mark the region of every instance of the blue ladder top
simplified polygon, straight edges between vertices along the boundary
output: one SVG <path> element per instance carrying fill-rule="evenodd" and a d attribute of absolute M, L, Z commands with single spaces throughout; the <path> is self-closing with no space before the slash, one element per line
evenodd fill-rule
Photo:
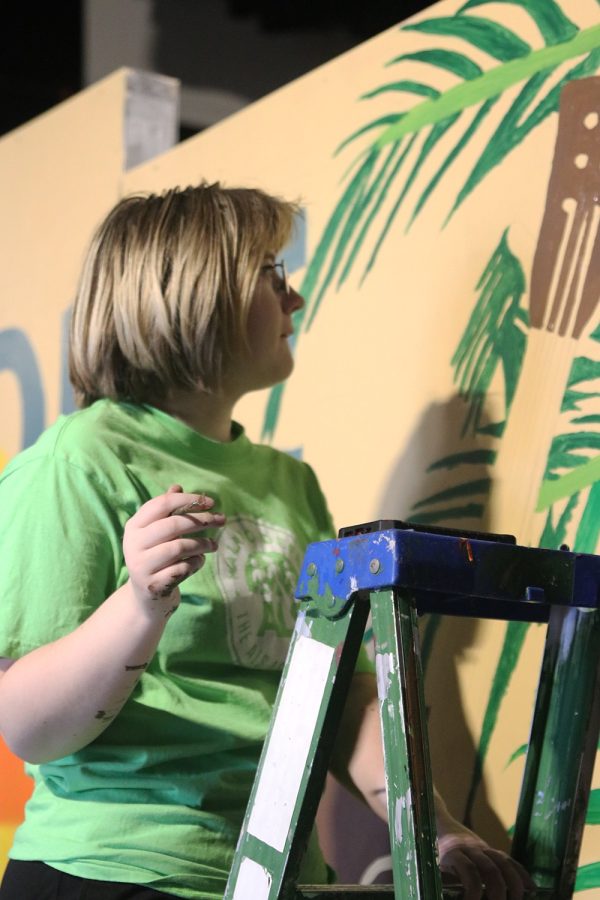
<path fill-rule="evenodd" d="M 342 529 L 338 539 L 309 544 L 306 551 L 295 595 L 298 600 L 322 598 L 321 611 L 329 618 L 337 618 L 360 593 L 395 588 L 413 593 L 418 613 L 438 613 L 488 618 L 543 622 L 548 620 L 551 605 L 595 609 L 600 608 L 600 556 L 570 552 L 568 548 L 549 550 L 517 546 L 514 537 L 423 526 L 402 522 L 381 520 Z"/>

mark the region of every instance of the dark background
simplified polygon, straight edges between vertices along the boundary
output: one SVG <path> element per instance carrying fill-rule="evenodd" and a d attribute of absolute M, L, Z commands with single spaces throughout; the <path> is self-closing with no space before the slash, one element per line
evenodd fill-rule
<path fill-rule="evenodd" d="M 60 0 L 59 3 L 39 5 L 11 2 L 3 4 L 0 34 L 0 134 L 4 134 L 47 110 L 83 88 L 83 32 L 86 0 Z M 292 31 L 303 32 L 309 41 L 311 33 L 343 28 L 348 32 L 351 42 L 357 44 L 428 6 L 431 0 L 292 0 L 221 0 L 228 16 L 252 18 L 262 32 L 272 35 L 275 41 L 279 35 Z M 178 0 L 155 0 L 156 20 L 166 17 Z M 172 70 L 159 73 L 181 78 L 187 62 L 183 59 L 180 71 Z M 202 8 L 202 0 L 197 0 L 198 6 Z"/>

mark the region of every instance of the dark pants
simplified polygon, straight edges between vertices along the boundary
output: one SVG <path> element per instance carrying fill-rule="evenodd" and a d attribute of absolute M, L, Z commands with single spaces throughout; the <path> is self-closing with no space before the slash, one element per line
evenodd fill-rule
<path fill-rule="evenodd" d="M 61 872 L 40 862 L 10 860 L 0 887 L 0 900 L 165 900 L 173 895 L 157 891 L 147 887 L 117 882 L 98 881 L 76 877 Z"/>

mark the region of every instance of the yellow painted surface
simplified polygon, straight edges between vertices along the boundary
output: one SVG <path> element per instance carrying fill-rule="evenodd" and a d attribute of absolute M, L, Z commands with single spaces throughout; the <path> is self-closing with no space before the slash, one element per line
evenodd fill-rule
<path fill-rule="evenodd" d="M 44 391 L 47 425 L 55 419 L 59 411 L 62 317 L 72 302 L 84 250 L 93 228 L 119 196 L 123 159 L 123 111 L 126 75 L 124 69 L 0 139 L 0 191 L 3 198 L 3 209 L 0 222 L 4 265 L 0 274 L 0 290 L 4 299 L 0 307 L 0 329 L 18 327 L 26 333 L 38 362 Z M 11 372 L 0 372 L 0 388 L 2 399 L 2 422 L 0 426 L 0 448 L 11 457 L 20 449 L 22 413 L 21 396 Z"/>
<path fill-rule="evenodd" d="M 0 823 L 0 878 L 5 871 L 7 860 L 7 855 L 11 845 L 14 828 L 12 825 Z"/>

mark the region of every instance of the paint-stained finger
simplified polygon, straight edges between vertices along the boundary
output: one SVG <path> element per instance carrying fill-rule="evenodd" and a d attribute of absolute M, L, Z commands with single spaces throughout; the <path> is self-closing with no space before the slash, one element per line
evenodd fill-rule
<path fill-rule="evenodd" d="M 445 854 L 441 861 L 442 869 L 457 877 L 461 884 L 464 892 L 463 896 L 464 900 L 480 900 L 483 893 L 483 885 L 481 875 L 478 868 L 470 858 L 460 849 L 457 847 Z"/>
<path fill-rule="evenodd" d="M 214 505 L 214 501 L 208 496 L 202 494 L 197 496 L 194 500 L 173 510 L 172 515 L 184 515 L 190 513 L 194 513 L 210 509 Z"/>
<path fill-rule="evenodd" d="M 486 856 L 494 862 L 500 872 L 508 893 L 509 900 L 521 900 L 522 897 L 537 890 L 535 883 L 527 871 L 517 861 L 513 859 L 506 853 L 491 848 L 486 851 Z"/>

